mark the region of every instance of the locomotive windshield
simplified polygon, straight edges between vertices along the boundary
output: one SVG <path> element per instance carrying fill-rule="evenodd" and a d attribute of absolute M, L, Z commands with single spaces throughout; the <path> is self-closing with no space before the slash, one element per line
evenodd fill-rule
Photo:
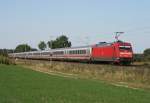
<path fill-rule="evenodd" d="M 120 51 L 124 51 L 124 50 L 128 51 L 132 51 L 131 46 L 119 46 Z"/>

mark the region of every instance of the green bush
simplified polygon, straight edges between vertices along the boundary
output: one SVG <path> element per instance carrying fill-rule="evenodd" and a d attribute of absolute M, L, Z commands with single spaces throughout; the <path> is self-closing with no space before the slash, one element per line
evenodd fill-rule
<path fill-rule="evenodd" d="M 134 61 L 139 62 L 140 62 L 144 61 L 144 57 L 143 54 L 134 54 Z"/>
<path fill-rule="evenodd" d="M 145 62 L 146 61 L 150 61 L 150 48 L 146 48 L 148 49 L 145 49 L 143 53 L 144 57 Z"/>

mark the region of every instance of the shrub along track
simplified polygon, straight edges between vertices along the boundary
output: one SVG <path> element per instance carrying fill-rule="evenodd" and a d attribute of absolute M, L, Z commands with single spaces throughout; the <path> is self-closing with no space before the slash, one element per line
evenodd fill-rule
<path fill-rule="evenodd" d="M 74 78 L 79 78 L 92 79 L 99 80 L 111 83 L 112 84 L 118 86 L 123 86 L 133 88 L 145 88 L 150 89 L 150 67 L 148 66 L 140 66 L 136 65 L 132 66 L 119 66 L 107 64 L 91 64 L 87 63 L 71 62 L 66 62 L 52 61 L 34 60 L 20 60 L 20 59 L 16 61 L 16 64 L 22 65 L 26 67 L 28 67 L 34 70 L 50 74 Z"/>

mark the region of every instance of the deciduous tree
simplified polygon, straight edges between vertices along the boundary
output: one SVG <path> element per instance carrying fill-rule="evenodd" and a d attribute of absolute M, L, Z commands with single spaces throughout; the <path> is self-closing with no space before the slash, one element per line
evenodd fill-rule
<path fill-rule="evenodd" d="M 31 51 L 31 47 L 27 44 L 21 44 L 17 46 L 15 50 L 15 52 L 26 52 Z"/>
<path fill-rule="evenodd" d="M 62 35 L 57 38 L 56 39 L 56 40 L 47 41 L 49 42 L 47 43 L 49 48 L 54 48 L 52 49 L 56 48 L 60 48 L 71 47 L 71 43 L 68 38 L 67 36 L 63 35 Z"/>
<path fill-rule="evenodd" d="M 41 41 L 38 45 L 39 49 L 41 50 L 45 50 L 47 46 L 46 47 L 46 43 L 43 41 Z"/>

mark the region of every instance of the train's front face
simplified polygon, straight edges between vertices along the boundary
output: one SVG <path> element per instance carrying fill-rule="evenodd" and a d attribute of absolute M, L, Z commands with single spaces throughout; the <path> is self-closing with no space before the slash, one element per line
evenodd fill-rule
<path fill-rule="evenodd" d="M 118 43 L 118 57 L 120 62 L 131 63 L 133 59 L 133 54 L 132 47 L 130 43 L 123 42 L 119 42 L 121 43 Z"/>

